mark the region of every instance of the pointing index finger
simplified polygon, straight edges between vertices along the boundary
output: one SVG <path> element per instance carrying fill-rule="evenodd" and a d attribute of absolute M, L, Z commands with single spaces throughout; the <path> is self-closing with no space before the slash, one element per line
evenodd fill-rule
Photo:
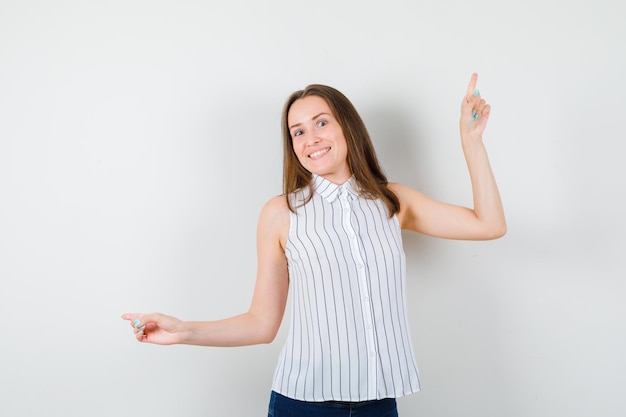
<path fill-rule="evenodd" d="M 478 90 L 476 88 L 477 81 L 478 75 L 475 73 L 473 73 L 468 88 L 466 96 L 466 101 L 469 102 L 471 98 L 477 96 L 478 94 L 477 95 Z"/>

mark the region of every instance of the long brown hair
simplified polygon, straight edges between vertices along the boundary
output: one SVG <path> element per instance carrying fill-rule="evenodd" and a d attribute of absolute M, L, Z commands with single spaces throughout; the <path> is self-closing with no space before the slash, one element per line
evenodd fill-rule
<path fill-rule="evenodd" d="M 287 100 L 283 110 L 282 119 L 283 153 L 283 189 L 290 210 L 295 211 L 288 195 L 297 190 L 312 186 L 312 174 L 301 165 L 293 149 L 292 139 L 288 123 L 288 114 L 294 102 L 308 96 L 318 96 L 326 101 L 331 111 L 341 127 L 347 144 L 347 162 L 350 170 L 359 185 L 361 194 L 367 198 L 381 198 L 387 207 L 390 218 L 400 210 L 400 205 L 398 197 L 388 186 L 388 181 L 380 166 L 369 134 L 363 121 L 353 105 L 340 91 L 325 85 L 314 84 L 308 86 L 303 90 L 296 91 Z M 312 193 L 308 193 L 310 201 Z"/>

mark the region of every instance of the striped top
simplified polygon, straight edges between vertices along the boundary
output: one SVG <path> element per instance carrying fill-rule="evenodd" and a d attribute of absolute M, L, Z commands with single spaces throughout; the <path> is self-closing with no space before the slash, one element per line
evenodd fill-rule
<path fill-rule="evenodd" d="M 290 329 L 275 371 L 272 389 L 285 396 L 302 401 L 362 401 L 402 396 L 419 391 L 418 371 L 413 354 L 406 313 L 405 256 L 397 216 L 389 217 L 384 201 L 368 199 L 358 194 L 358 186 L 353 178 L 342 185 L 337 185 L 321 177 L 313 175 L 313 198 L 303 206 L 308 190 L 302 190 L 289 195 L 297 212 L 291 214 L 291 222 L 285 250 L 290 278 L 292 313 Z"/>

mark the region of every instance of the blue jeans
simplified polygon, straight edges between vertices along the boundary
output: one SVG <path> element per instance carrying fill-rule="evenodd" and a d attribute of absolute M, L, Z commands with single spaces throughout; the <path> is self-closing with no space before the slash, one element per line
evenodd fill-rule
<path fill-rule="evenodd" d="M 358 402 L 339 402 L 335 401 L 319 402 L 310 402 L 294 400 L 272 391 L 269 406 L 268 417 L 398 417 L 396 400 L 393 398 L 389 398 L 378 400 Z"/>

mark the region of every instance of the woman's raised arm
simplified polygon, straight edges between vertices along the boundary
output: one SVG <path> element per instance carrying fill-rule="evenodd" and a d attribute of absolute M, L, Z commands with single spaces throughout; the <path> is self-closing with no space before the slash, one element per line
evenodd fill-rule
<path fill-rule="evenodd" d="M 482 138 L 492 109 L 481 96 L 476 86 L 478 74 L 473 74 L 461 105 L 460 132 L 462 146 L 470 176 L 473 194 L 473 209 L 444 203 L 432 199 L 410 188 L 397 184 L 389 184 L 400 199 L 401 209 L 398 215 L 402 228 L 432 236 L 453 239 L 484 240 L 502 237 L 506 232 L 506 223 L 500 195 Z"/>

